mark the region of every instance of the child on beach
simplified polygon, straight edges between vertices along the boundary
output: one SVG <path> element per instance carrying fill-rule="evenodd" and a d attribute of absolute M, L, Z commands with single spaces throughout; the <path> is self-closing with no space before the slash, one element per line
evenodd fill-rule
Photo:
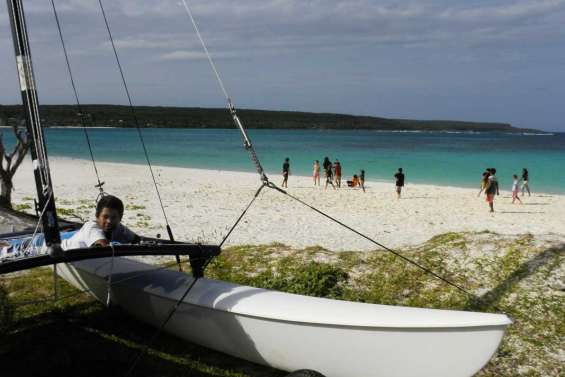
<path fill-rule="evenodd" d="M 490 212 L 494 212 L 494 208 L 493 204 L 495 195 L 499 195 L 499 188 L 497 179 L 495 175 L 496 173 L 496 168 L 490 168 L 486 170 L 490 173 L 488 180 L 486 188 L 485 187 L 486 200 L 490 208 Z"/>
<path fill-rule="evenodd" d="M 490 173 L 489 171 L 485 171 L 484 173 L 483 171 L 481 182 L 481 187 L 477 196 L 478 198 L 485 189 L 488 183 L 488 179 L 490 175 Z M 489 170 L 488 168 L 487 170 Z"/>
<path fill-rule="evenodd" d="M 397 199 L 400 199 L 401 195 L 401 192 L 404 185 L 405 177 L 404 173 L 402 168 L 399 168 L 397 173 L 393 176 L 396 180 L 396 187 Z"/>
<path fill-rule="evenodd" d="M 359 184 L 363 191 L 364 193 L 365 191 L 364 183 L 365 181 L 365 172 L 362 168 L 362 170 L 360 170 L 359 180 Z"/>
<path fill-rule="evenodd" d="M 284 162 L 282 168 L 283 181 L 281 186 L 287 188 L 288 188 L 288 177 L 290 173 L 290 169 L 289 158 L 287 157 Z"/>
<path fill-rule="evenodd" d="M 528 196 L 531 196 L 531 193 L 529 187 L 529 173 L 527 169 L 525 168 L 523 168 L 522 175 L 522 182 L 523 180 L 522 187 L 522 195 L 524 196 L 526 189 L 528 193 Z"/>
<path fill-rule="evenodd" d="M 359 179 L 357 175 L 355 175 L 357 174 L 353 175 L 352 180 L 348 180 L 347 183 L 348 187 L 354 188 L 358 186 L 359 184 Z"/>
<path fill-rule="evenodd" d="M 315 160 L 313 166 L 313 176 L 314 186 L 318 185 L 319 187 L 320 185 L 320 165 L 318 160 Z"/>
<path fill-rule="evenodd" d="M 88 221 L 71 237 L 62 241 L 61 247 L 65 250 L 93 247 L 94 246 L 107 246 L 112 242 L 117 242 L 126 244 L 139 243 L 141 238 L 121 223 L 124 211 L 124 206 L 122 201 L 117 197 L 110 195 L 105 195 L 98 201 L 95 214 L 95 221 Z"/>
<path fill-rule="evenodd" d="M 522 204 L 522 202 L 518 195 L 519 189 L 519 180 L 517 174 L 513 175 L 512 195 L 512 204 L 514 204 L 517 199 L 519 203 Z"/>

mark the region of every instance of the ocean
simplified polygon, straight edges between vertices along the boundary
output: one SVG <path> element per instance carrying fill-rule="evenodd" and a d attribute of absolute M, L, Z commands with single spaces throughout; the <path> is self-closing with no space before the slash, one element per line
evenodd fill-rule
<path fill-rule="evenodd" d="M 279 179 L 282 162 L 286 157 L 290 158 L 291 174 L 311 176 L 313 160 L 321 160 L 327 155 L 332 161 L 339 159 L 343 168 L 343 177 L 348 178 L 363 168 L 366 172 L 366 180 L 391 181 L 397 168 L 402 167 L 406 175 L 407 184 L 418 183 L 479 188 L 482 171 L 488 167 L 495 167 L 502 189 L 511 189 L 512 174 L 521 174 L 522 168 L 528 168 L 530 175 L 530 186 L 533 192 L 560 193 L 565 195 L 565 134 L 535 135 L 487 133 L 403 132 L 316 130 L 248 130 L 249 136 L 266 171 Z M 141 130 L 152 165 L 254 172 L 254 167 L 242 145 L 238 130 L 218 129 L 145 129 Z M 136 129 L 98 128 L 88 130 L 96 160 L 140 164 L 146 163 L 142 147 Z M 49 155 L 86 159 L 90 158 L 83 130 L 79 128 L 48 128 L 45 134 Z M 3 129 L 8 145 L 13 138 L 10 130 Z"/>

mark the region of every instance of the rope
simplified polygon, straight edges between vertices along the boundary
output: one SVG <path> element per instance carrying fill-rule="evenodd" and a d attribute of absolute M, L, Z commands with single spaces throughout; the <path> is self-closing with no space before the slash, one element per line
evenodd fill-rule
<path fill-rule="evenodd" d="M 136 367 L 142 358 L 150 347 L 156 340 L 159 336 L 166 325 L 170 320 L 176 312 L 180 305 L 195 285 L 199 278 L 200 277 L 195 277 L 191 283 L 185 291 L 181 297 L 174 305 L 170 310 L 167 316 L 156 331 L 153 336 L 150 340 L 143 348 L 138 354 L 132 364 L 128 370 L 125 375 L 127 377 L 132 375 Z"/>
<path fill-rule="evenodd" d="M 268 182 L 268 178 L 260 162 L 244 127 L 238 116 L 234 105 L 227 91 L 219 73 L 206 45 L 201 35 L 200 31 L 194 18 L 191 10 L 186 0 L 182 0 L 182 3 L 186 12 L 189 17 L 200 42 L 207 57 L 209 63 L 216 77 L 218 83 L 227 101 L 227 108 L 236 127 L 239 129 L 243 139 L 245 148 L 250 154 L 250 156 L 262 181 L 266 184 Z"/>
<path fill-rule="evenodd" d="M 228 232 L 224 237 L 219 245 L 220 249 L 224 244 L 228 238 L 239 223 L 242 219 L 248 210 L 257 198 L 262 190 L 268 185 L 264 184 L 259 187 L 259 188 L 250 202 L 240 215 L 236 221 Z M 209 263 L 207 261 L 206 265 Z"/>
<path fill-rule="evenodd" d="M 388 247 L 378 242 L 372 238 L 362 233 L 311 205 L 292 195 L 272 183 L 268 183 L 268 187 L 285 195 L 334 222 L 365 239 L 411 264 L 451 286 L 466 294 L 472 298 L 477 300 L 477 296 L 462 287 L 442 276 L 436 273 L 430 269 L 421 265 L 415 261 Z"/>
<path fill-rule="evenodd" d="M 191 21 L 197 35 L 204 50 L 208 60 L 214 72 L 221 89 L 228 102 L 231 100 L 221 78 L 219 73 L 214 62 L 213 61 L 205 43 L 202 37 L 189 6 L 186 0 L 182 0 L 182 3 Z"/>
<path fill-rule="evenodd" d="M 104 182 L 101 182 L 100 176 L 96 164 L 93 152 L 89 135 L 87 131 L 86 125 L 84 119 L 84 113 L 82 109 L 70 64 L 68 54 L 64 40 L 62 30 L 59 19 L 57 10 L 55 5 L 54 0 L 51 0 L 53 10 L 56 23 L 58 30 L 62 48 L 63 50 L 67 67 L 77 106 L 78 113 L 80 116 L 82 127 L 87 143 L 91 159 L 96 176 L 98 184 L 96 185 L 99 189 L 102 194 L 103 192 L 103 187 Z"/>
<path fill-rule="evenodd" d="M 243 216 L 260 192 L 262 188 L 266 186 L 279 192 L 286 195 L 343 227 L 369 241 L 429 274 L 462 292 L 474 299 L 478 299 L 475 295 L 460 286 L 409 258 L 391 249 L 371 238 L 303 201 L 278 187 L 269 180 L 264 171 L 242 123 L 237 115 L 236 110 L 228 93 L 200 32 L 189 6 L 187 0 L 181 0 L 184 8 L 190 19 L 206 55 L 211 67 L 214 72 L 219 85 L 227 101 L 227 106 L 229 111 L 236 126 L 240 131 L 244 140 L 244 147 L 250 154 L 251 159 L 255 166 L 261 178 L 263 185 L 257 192 L 254 198 L 238 219 L 232 228 L 224 238 L 220 246 L 222 246 L 235 228 Z M 212 259 L 211 257 L 205 264 L 204 268 L 209 264 Z"/>
<path fill-rule="evenodd" d="M 148 153 L 140 127 L 131 96 L 126 82 L 125 77 L 119 58 L 117 51 L 110 28 L 108 20 L 101 0 L 98 0 L 102 14 L 112 47 L 113 51 L 122 81 L 129 104 L 129 107 L 132 114 L 137 131 L 148 167 L 150 172 L 160 205 L 166 224 L 170 228 L 169 222 L 166 213 L 161 197 Z"/>
<path fill-rule="evenodd" d="M 106 14 L 101 0 L 98 0 L 109 37 L 117 64 L 128 101 L 130 110 L 132 114 L 138 135 L 150 173 L 156 192 L 158 199 L 165 221 L 168 234 L 171 241 L 174 241 L 172 230 L 169 222 L 166 213 L 160 193 L 153 170 L 152 166 L 141 130 L 137 116 L 125 78 L 125 77 L 117 52 Z M 180 258 L 177 254 L 176 261 L 178 265 L 179 271 L 182 271 L 182 267 L 180 263 Z"/>
<path fill-rule="evenodd" d="M 42 222 L 42 219 L 45 212 L 52 197 L 52 193 L 49 193 L 48 198 L 40 214 L 39 213 L 38 221 L 34 230 L 29 243 L 23 252 L 24 257 L 25 256 L 31 247 L 35 245 L 33 241 L 37 233 Z"/>

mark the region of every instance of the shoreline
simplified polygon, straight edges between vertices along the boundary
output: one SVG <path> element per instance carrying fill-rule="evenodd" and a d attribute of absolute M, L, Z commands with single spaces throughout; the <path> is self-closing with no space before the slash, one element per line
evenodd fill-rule
<path fill-rule="evenodd" d="M 226 172 L 242 174 L 247 174 L 258 177 L 258 174 L 254 171 L 233 170 L 193 167 L 188 167 L 169 165 L 152 164 L 152 168 L 175 169 L 183 169 L 201 171 L 209 171 Z M 408 180 L 406 186 L 420 186 L 437 187 L 449 189 L 457 189 L 474 190 L 479 191 L 480 179 L 477 179 L 477 184 L 474 186 L 460 186 L 448 184 L 420 182 L 414 183 Z M 124 165 L 141 166 L 148 169 L 145 161 L 139 162 L 120 162 L 101 160 L 97 160 L 96 163 Z M 66 160 L 70 162 L 75 161 L 89 163 L 92 170 L 91 159 L 62 156 L 52 156 L 49 160 Z M 366 180 L 366 183 L 385 184 L 393 185 L 394 181 L 392 173 L 389 179 L 376 179 Z M 557 196 L 561 196 L 565 197 L 565 188 L 563 192 L 545 191 L 536 191 L 535 195 Z M 291 174 L 290 177 L 301 179 L 307 179 L 312 180 L 312 175 Z M 273 177 L 279 177 L 281 173 L 265 170 L 269 178 L 277 181 L 278 178 L 274 179 Z M 347 182 L 347 178 L 342 178 L 342 182 Z M 321 182 L 323 179 L 323 175 L 321 172 Z M 511 191 L 503 189 L 500 191 Z"/>
<path fill-rule="evenodd" d="M 289 193 L 385 245 L 394 248 L 408 247 L 422 243 L 437 235 L 452 232 L 491 232 L 506 235 L 531 234 L 565 240 L 565 231 L 560 220 L 565 208 L 565 195 L 536 193 L 531 197 L 524 197 L 524 205 L 512 205 L 510 191 L 503 190 L 495 202 L 495 213 L 490 215 L 484 197 L 477 198 L 478 189 L 416 184 L 407 185 L 400 200 L 395 199 L 394 182 L 366 181 L 367 192 L 348 188 L 323 190 L 313 186 L 311 177 L 291 176 L 289 180 Z M 159 166 L 154 164 L 153 168 L 168 219 L 177 240 L 219 243 L 252 198 L 260 184 L 258 173 Z M 283 243 L 295 248 L 319 246 L 334 251 L 359 251 L 376 250 L 377 246 L 341 227 L 276 191 L 265 189 L 231 236 L 226 246 Z M 105 162 L 96 162 L 106 191 L 121 198 L 126 206 L 123 222 L 137 232 L 149 236 L 166 235 L 163 216 L 147 166 L 143 165 Z M 55 157 L 50 160 L 50 164 L 57 204 L 63 215 L 93 219 L 93 208 L 98 191 L 94 187 L 96 180 L 91 162 L 87 160 Z M 15 190 L 12 197 L 15 205 L 31 205 L 35 196 L 35 187 L 31 162 L 25 159 L 14 178 Z M 274 175 L 270 178 L 278 185 L 281 179 L 280 175 Z"/>

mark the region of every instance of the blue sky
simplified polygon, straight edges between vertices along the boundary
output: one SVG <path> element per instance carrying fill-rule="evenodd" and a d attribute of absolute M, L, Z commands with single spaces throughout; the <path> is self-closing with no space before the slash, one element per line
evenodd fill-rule
<path fill-rule="evenodd" d="M 490 0 L 371 1 L 367 0 L 191 0 L 190 4 L 205 39 L 237 107 L 283 110 L 344 113 L 418 119 L 447 119 L 508 122 L 516 126 L 565 132 L 565 0 Z M 224 107 L 224 100 L 181 2 L 176 0 L 104 0 L 106 9 L 134 102 L 138 105 Z M 126 100 L 99 9 L 97 0 L 55 0 L 58 10 L 82 103 L 126 104 Z M 24 0 L 40 100 L 44 104 L 74 103 L 50 2 L 43 0 Z M 20 99 L 6 4 L 0 0 L 0 104 L 20 103 Z"/>

